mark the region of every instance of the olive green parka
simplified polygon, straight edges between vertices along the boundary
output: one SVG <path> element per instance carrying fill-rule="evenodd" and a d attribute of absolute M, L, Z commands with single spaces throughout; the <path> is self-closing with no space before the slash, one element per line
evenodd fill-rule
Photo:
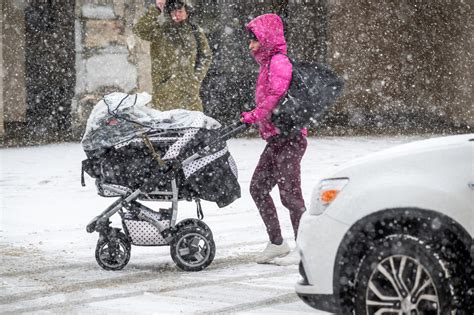
<path fill-rule="evenodd" d="M 151 71 L 153 90 L 153 100 L 154 108 L 160 110 L 183 109 L 203 111 L 202 101 L 199 95 L 201 84 L 211 64 L 212 54 L 204 32 L 199 27 L 191 25 L 188 20 L 182 23 L 173 22 L 166 13 L 164 18 L 160 17 L 161 11 L 154 6 L 150 6 L 147 12 L 137 23 L 133 28 L 133 32 L 142 39 L 150 41 Z"/>

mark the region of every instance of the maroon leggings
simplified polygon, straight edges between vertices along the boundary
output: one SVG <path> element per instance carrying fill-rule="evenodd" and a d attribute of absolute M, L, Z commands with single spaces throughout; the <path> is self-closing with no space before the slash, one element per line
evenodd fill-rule
<path fill-rule="evenodd" d="M 305 210 L 305 206 L 301 189 L 301 179 L 300 162 L 306 150 L 307 144 L 306 138 L 300 134 L 296 134 L 287 138 L 278 138 L 270 139 L 261 155 L 250 184 L 250 193 L 258 209 L 266 227 L 271 243 L 276 244 L 281 244 L 283 239 L 276 209 L 270 193 L 273 188 L 278 185 L 282 204 L 289 210 L 291 220 L 295 237 L 296 239 L 300 218 Z"/>

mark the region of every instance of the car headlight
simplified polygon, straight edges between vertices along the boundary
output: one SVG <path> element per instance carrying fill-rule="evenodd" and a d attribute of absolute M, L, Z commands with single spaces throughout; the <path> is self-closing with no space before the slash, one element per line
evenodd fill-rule
<path fill-rule="evenodd" d="M 347 184 L 350 180 L 347 178 L 335 178 L 331 179 L 325 179 L 320 182 L 318 186 L 316 186 L 312 193 L 311 204 L 309 211 L 310 215 L 319 215 L 323 213 L 326 209 L 337 197 Z"/>

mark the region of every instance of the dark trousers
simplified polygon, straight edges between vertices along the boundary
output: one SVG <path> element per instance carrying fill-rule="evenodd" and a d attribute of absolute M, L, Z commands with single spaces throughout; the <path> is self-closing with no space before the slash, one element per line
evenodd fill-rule
<path fill-rule="evenodd" d="M 301 172 L 300 168 L 301 160 L 306 150 L 307 144 L 306 138 L 300 134 L 296 134 L 286 138 L 278 138 L 270 139 L 261 155 L 250 184 L 250 193 L 259 211 L 267 230 L 271 243 L 276 244 L 281 244 L 282 240 L 281 230 L 276 209 L 270 193 L 273 188 L 278 185 L 282 204 L 289 210 L 290 216 L 295 237 L 296 239 L 300 218 L 305 210 L 305 206 L 301 189 Z"/>

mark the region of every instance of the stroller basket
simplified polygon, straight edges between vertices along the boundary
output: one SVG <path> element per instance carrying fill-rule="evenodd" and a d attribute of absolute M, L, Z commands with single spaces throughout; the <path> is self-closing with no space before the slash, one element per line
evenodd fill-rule
<path fill-rule="evenodd" d="M 157 228 L 151 224 L 146 221 L 142 220 L 135 215 L 130 213 L 126 213 L 123 218 L 124 229 L 128 230 L 131 240 L 131 244 L 139 246 L 155 246 L 164 245 L 168 244 L 168 241 L 164 239 Z M 171 215 L 167 212 L 157 212 L 149 210 L 142 210 L 147 216 L 152 218 L 162 224 L 164 228 L 169 228 L 171 223 Z"/>

